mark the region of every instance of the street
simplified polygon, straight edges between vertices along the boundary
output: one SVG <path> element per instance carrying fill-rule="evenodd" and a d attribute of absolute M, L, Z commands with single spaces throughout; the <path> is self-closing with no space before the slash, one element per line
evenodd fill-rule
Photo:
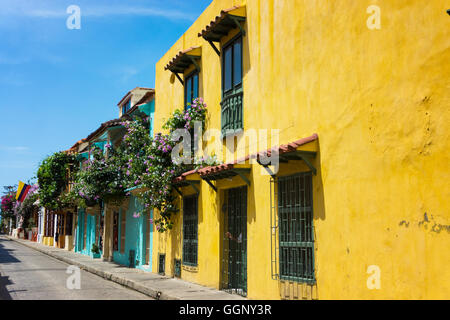
<path fill-rule="evenodd" d="M 32 249 L 26 247 L 3 236 L 0 236 L 0 300 L 116 300 L 151 300 L 151 298 L 138 292 L 126 288 L 113 282 L 106 280 L 82 270 L 80 274 L 80 289 L 68 289 L 66 283 L 71 274 L 66 273 L 67 269 L 69 265 Z"/>

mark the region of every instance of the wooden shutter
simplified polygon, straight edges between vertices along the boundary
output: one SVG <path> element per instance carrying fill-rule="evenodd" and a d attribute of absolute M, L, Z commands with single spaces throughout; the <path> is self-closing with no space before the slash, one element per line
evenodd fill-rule
<path fill-rule="evenodd" d="M 122 211 L 121 214 L 121 233 L 120 252 L 121 253 L 123 254 L 125 251 L 125 246 L 126 228 L 126 212 Z"/>

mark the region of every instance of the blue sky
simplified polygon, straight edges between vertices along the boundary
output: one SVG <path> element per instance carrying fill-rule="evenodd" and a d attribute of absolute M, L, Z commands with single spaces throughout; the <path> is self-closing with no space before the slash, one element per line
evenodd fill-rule
<path fill-rule="evenodd" d="M 19 180 L 26 181 L 34 176 L 41 161 L 50 154 L 70 148 L 79 139 L 84 138 L 102 123 L 118 116 L 117 102 L 131 89 L 137 86 L 154 87 L 155 64 L 212 1 L 210 0 L 68 0 L 0 0 L 0 124 L 2 135 L 0 142 L 0 186 L 17 184 Z M 69 16 L 66 12 L 69 5 L 78 5 L 81 10 L 81 30 L 69 30 L 66 26 L 66 21 Z"/>

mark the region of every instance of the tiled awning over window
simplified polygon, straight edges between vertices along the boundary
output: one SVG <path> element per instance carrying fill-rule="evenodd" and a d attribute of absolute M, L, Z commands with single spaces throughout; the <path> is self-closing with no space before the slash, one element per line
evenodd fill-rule
<path fill-rule="evenodd" d="M 310 167 L 312 172 L 316 172 L 309 159 L 311 157 L 315 157 L 316 153 L 315 147 L 310 150 L 301 150 L 301 147 L 318 140 L 318 134 L 314 134 L 308 137 L 297 140 L 290 143 L 286 144 L 253 154 L 233 162 L 216 166 L 211 166 L 196 170 L 192 170 L 184 173 L 173 180 L 173 184 L 176 186 L 183 186 L 192 185 L 194 180 L 197 185 L 201 179 L 207 182 L 215 189 L 215 188 L 211 183 L 211 181 L 234 177 L 238 175 L 248 184 L 250 183 L 244 174 L 251 172 L 251 165 L 242 164 L 251 159 L 255 159 L 259 162 L 261 157 L 266 155 L 270 156 L 273 149 L 277 149 L 279 154 L 279 159 L 281 163 L 290 161 L 291 160 L 302 160 Z"/>
<path fill-rule="evenodd" d="M 199 190 L 194 186 L 200 183 L 200 179 L 205 181 L 216 191 L 217 191 L 216 187 L 210 182 L 213 181 L 239 176 L 250 186 L 250 182 L 245 174 L 251 173 L 251 165 L 231 164 L 222 164 L 224 165 L 211 166 L 200 169 L 187 172 L 178 177 L 173 180 L 173 186 L 177 187 L 179 186 L 181 187 L 191 185 L 194 189 Z"/>
<path fill-rule="evenodd" d="M 200 71 L 199 61 L 201 57 L 201 47 L 192 47 L 186 50 L 181 51 L 165 66 L 165 70 L 169 70 L 174 73 L 178 74 L 179 73 L 183 73 L 190 65 L 194 64 L 198 71 Z"/>
<path fill-rule="evenodd" d="M 210 181 L 217 180 L 234 177 L 234 176 L 239 175 L 240 172 L 247 172 L 251 171 L 250 166 L 235 164 L 222 164 L 224 165 L 212 166 L 206 167 L 201 169 L 189 171 L 174 179 L 174 183 L 180 184 L 188 182 L 187 177 L 196 174 L 202 179 Z"/>
<path fill-rule="evenodd" d="M 203 37 L 205 40 L 213 42 L 220 42 L 221 38 L 227 35 L 229 31 L 236 28 L 240 28 L 243 33 L 244 33 L 240 23 L 241 22 L 246 20 L 246 6 L 235 6 L 226 10 L 222 10 L 218 16 L 198 34 L 199 37 Z"/>

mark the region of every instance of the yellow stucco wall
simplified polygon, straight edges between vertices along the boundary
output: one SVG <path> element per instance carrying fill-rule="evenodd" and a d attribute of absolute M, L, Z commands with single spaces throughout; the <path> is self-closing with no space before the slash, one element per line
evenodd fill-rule
<path fill-rule="evenodd" d="M 319 172 L 313 179 L 314 193 L 315 261 L 317 283 L 307 298 L 330 299 L 360 298 L 365 299 L 448 299 L 450 295 L 450 204 L 449 134 L 450 78 L 450 18 L 445 11 L 450 8 L 444 1 L 398 0 L 351 1 L 249 0 L 247 6 L 246 35 L 243 39 L 244 73 L 244 129 L 280 128 L 280 143 L 286 143 L 317 133 L 319 137 L 319 155 L 314 162 Z M 160 132 L 163 122 L 175 108 L 183 107 L 183 86 L 163 68 L 179 51 L 194 46 L 202 46 L 200 93 L 208 105 L 210 127 L 220 128 L 221 71 L 220 59 L 207 42 L 196 36 L 220 11 L 243 2 L 230 0 L 215 0 L 156 65 L 156 105 L 155 132 Z M 280 299 L 282 289 L 279 282 L 270 278 L 270 220 L 269 177 L 261 175 L 259 166 L 253 166 L 248 198 L 248 297 L 258 299 Z M 182 278 L 219 289 L 220 276 L 220 197 L 206 183 L 202 183 L 199 204 L 199 267 L 195 271 L 182 270 Z M 154 232 L 153 268 L 156 273 L 158 252 L 166 252 L 166 274 L 173 274 L 173 257 L 181 258 L 181 227 L 182 216 L 180 212 L 173 231 L 164 235 Z M 381 8 L 381 30 L 369 30 L 366 23 L 370 15 L 365 10 L 373 3 Z M 367 267 L 375 264 L 381 269 L 381 290 L 367 289 Z M 220 181 L 217 186 L 221 189 L 244 183 L 238 177 L 230 181 Z M 305 171 L 298 163 L 296 168 L 281 166 L 283 171 Z"/>

